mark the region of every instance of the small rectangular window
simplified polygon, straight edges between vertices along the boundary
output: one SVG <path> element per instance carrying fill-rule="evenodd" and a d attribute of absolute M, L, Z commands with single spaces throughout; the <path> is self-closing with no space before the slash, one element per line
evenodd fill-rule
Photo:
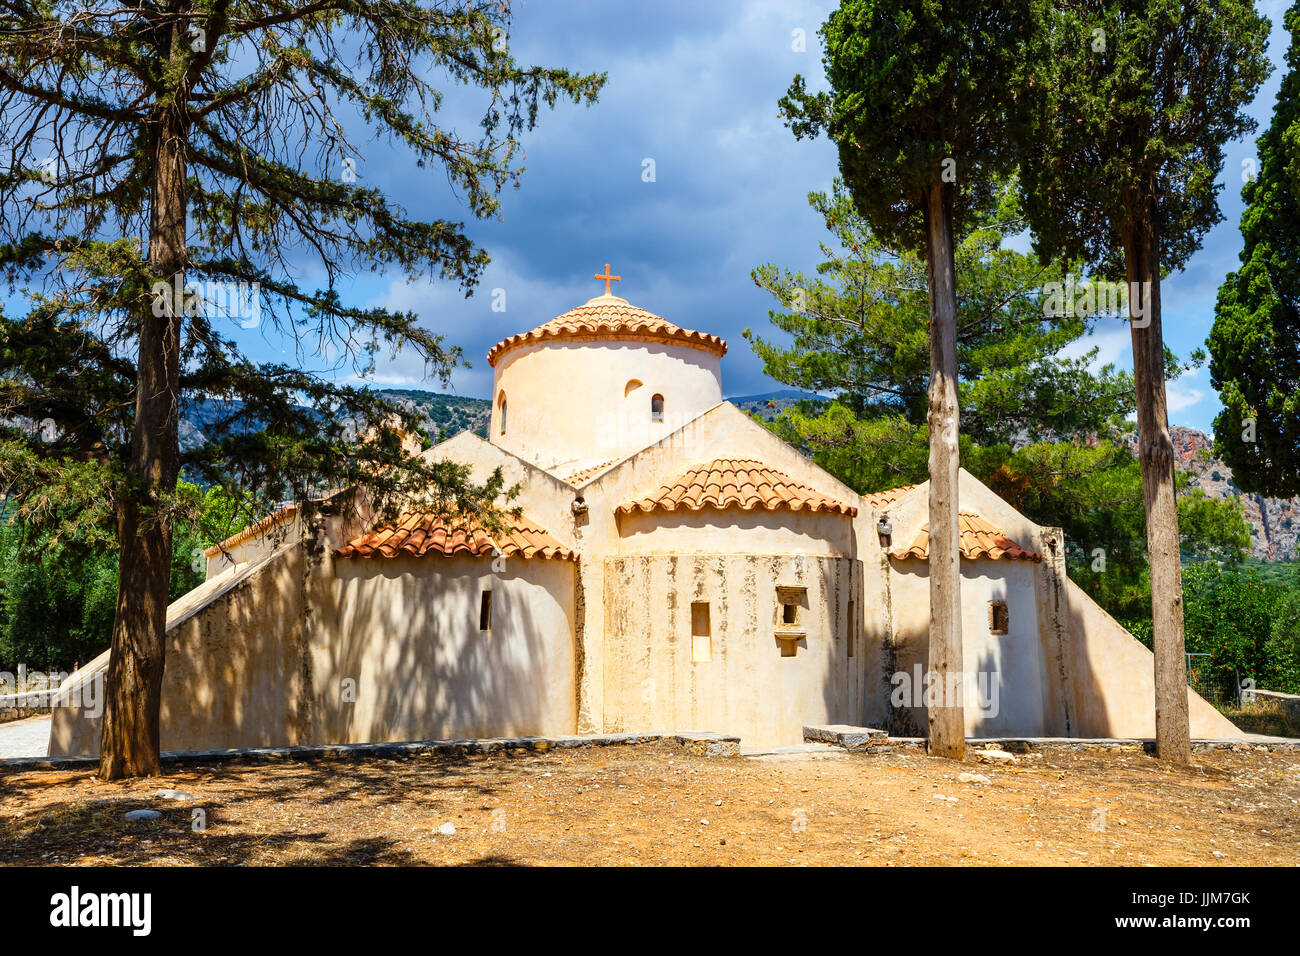
<path fill-rule="evenodd" d="M 692 653 L 692 662 L 710 662 L 712 658 L 711 641 L 710 610 L 708 602 L 692 602 L 691 607 Z"/>
<path fill-rule="evenodd" d="M 485 632 L 490 630 L 491 625 L 492 603 L 492 592 L 490 589 L 482 590 L 481 596 L 479 630 Z"/>
<path fill-rule="evenodd" d="M 848 619 L 847 626 L 847 656 L 852 659 L 855 655 L 855 638 L 856 628 L 855 601 L 849 600 L 847 606 Z"/>
<path fill-rule="evenodd" d="M 807 607 L 807 589 L 802 587 L 792 587 L 778 586 L 776 590 L 779 609 L 778 623 L 783 627 L 787 628 L 798 627 L 801 619 L 801 609 Z"/>
<path fill-rule="evenodd" d="M 1009 612 L 1007 603 L 1003 601 L 994 601 L 989 603 L 989 623 L 991 634 L 1007 634 L 1009 630 Z"/>

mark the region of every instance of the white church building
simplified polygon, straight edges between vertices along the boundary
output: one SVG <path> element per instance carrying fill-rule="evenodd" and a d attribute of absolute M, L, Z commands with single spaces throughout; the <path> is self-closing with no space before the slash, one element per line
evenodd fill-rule
<path fill-rule="evenodd" d="M 846 724 L 923 737 L 929 611 L 926 484 L 860 496 L 721 397 L 725 341 L 675 325 L 608 292 L 604 294 L 490 349 L 494 386 L 489 437 L 460 433 L 423 454 L 470 464 L 479 481 L 500 467 L 523 515 L 498 537 L 413 509 L 390 525 L 358 517 L 339 494 L 309 519 L 291 505 L 208 551 L 208 580 L 170 606 L 161 734 L 163 750 L 586 733 L 707 730 L 739 735 L 744 745 L 798 743 L 805 725 Z M 965 720 L 969 736 L 1152 737 L 1154 733 L 1153 655 L 1067 578 L 1062 531 L 1036 525 L 963 470 L 960 483 Z M 52 725 L 50 754 L 95 753 L 100 720 L 89 688 L 106 673 L 107 652 L 65 681 Z M 1193 737 L 1242 737 L 1243 733 L 1189 689 Z"/>

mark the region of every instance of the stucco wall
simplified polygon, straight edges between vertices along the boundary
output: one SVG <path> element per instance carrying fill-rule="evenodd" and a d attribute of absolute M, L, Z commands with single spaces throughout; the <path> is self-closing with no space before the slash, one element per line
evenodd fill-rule
<path fill-rule="evenodd" d="M 641 496 L 698 463 L 725 457 L 758 459 L 829 496 L 850 505 L 858 501 L 856 494 L 726 401 L 569 494 L 582 496 L 588 510 L 570 521 L 572 537 L 584 555 L 579 577 L 583 603 L 580 610 L 579 725 L 584 732 L 610 729 L 621 712 L 621 704 L 607 705 L 605 610 L 607 558 L 619 554 L 624 545 L 616 512 L 618 505 Z M 844 553 L 854 557 L 871 518 L 868 512 L 853 519 L 821 515 L 822 533 L 833 535 L 830 544 L 817 546 L 829 552 L 845 549 L 844 526 L 852 528 L 852 540 Z M 725 536 L 714 550 L 762 553 L 757 546 Z M 699 535 L 691 541 L 691 548 L 708 547 Z M 789 518 L 792 512 L 779 512 L 779 518 Z"/>
<path fill-rule="evenodd" d="M 550 468 L 568 462 L 605 461 L 653 443 L 721 401 L 720 356 L 682 343 L 564 339 L 517 347 L 503 354 L 495 367 L 490 440 L 526 460 Z M 650 403 L 654 394 L 664 395 L 663 421 L 651 422 Z M 500 396 L 504 393 L 508 401 L 507 428 L 501 432 Z M 633 378 L 643 384 L 629 395 L 624 392 Z"/>
<path fill-rule="evenodd" d="M 962 631 L 962 669 L 968 676 L 963 699 L 966 736 L 1048 735 L 1050 723 L 1045 690 L 1049 682 L 1048 659 L 1040 631 L 1035 565 L 1029 562 L 964 558 L 961 563 Z M 929 564 L 918 559 L 892 560 L 891 584 L 896 671 L 907 678 L 897 686 L 919 693 L 916 675 L 928 672 L 929 618 Z M 925 707 L 911 706 L 894 715 L 895 733 L 925 735 Z M 990 601 L 1007 602 L 1009 628 L 1006 634 L 992 634 L 988 617 Z M 916 704 L 920 696 L 907 696 Z"/>
<path fill-rule="evenodd" d="M 1077 736 L 1150 738 L 1155 736 L 1154 696 L 1154 657 L 1150 650 L 1125 630 L 1073 582 L 1066 583 L 1066 649 L 1069 674 L 1068 700 Z M 1189 688 L 1188 692 L 1190 731 L 1192 738 L 1238 738 L 1245 734 Z"/>
<path fill-rule="evenodd" d="M 168 611 L 168 643 L 161 716 L 161 747 L 168 750 L 572 732 L 576 722 L 573 625 L 576 568 L 573 561 L 510 558 L 501 572 L 493 572 L 491 558 L 336 559 L 332 551 L 366 522 L 363 514 L 321 516 L 304 539 L 289 542 L 257 562 L 226 569 L 173 604 Z M 52 755 L 97 753 L 103 690 L 82 692 L 80 686 L 103 680 L 109 658 L 107 651 L 62 684 L 61 698 L 80 705 L 55 708 L 51 737 Z M 481 590 L 493 589 L 492 628 L 485 634 L 478 630 Z"/>
<path fill-rule="evenodd" d="M 491 558 L 406 557 L 389 559 L 335 559 L 332 564 L 337 596 L 337 630 L 312 639 L 315 725 L 322 739 L 345 742 L 572 733 L 576 726 L 573 629 L 575 568 L 572 561 L 511 558 L 502 573 L 493 573 Z M 491 626 L 487 633 L 479 630 L 481 592 L 492 590 Z"/>
<path fill-rule="evenodd" d="M 288 542 L 295 541 L 303 536 L 305 526 L 301 515 L 296 514 L 266 532 L 227 549 L 206 560 L 206 578 L 210 579 L 233 568 L 246 565 L 256 564 Z"/>
<path fill-rule="evenodd" d="M 739 735 L 746 745 L 800 743 L 804 724 L 824 722 L 858 723 L 862 713 L 862 635 L 858 629 L 854 657 L 848 657 L 848 602 L 861 607 L 861 565 L 852 559 L 755 554 L 720 554 L 687 556 L 645 555 L 616 557 L 605 561 L 605 722 L 608 730 L 673 730 L 705 728 Z M 692 602 L 708 602 L 712 660 L 695 663 L 692 653 Z M 777 586 L 806 588 L 798 626 L 780 625 Z M 782 657 L 777 631 L 803 631 L 794 657 Z"/>
<path fill-rule="evenodd" d="M 264 558 L 262 563 L 213 578 L 170 606 L 160 723 L 160 745 L 163 750 L 289 745 L 305 742 L 298 704 L 303 694 L 303 578 L 307 553 L 302 544 L 291 544 Z M 50 755 L 98 754 L 103 694 L 102 683 L 108 664 L 107 650 L 61 685 L 60 701 L 69 703 L 53 711 Z M 83 691 L 84 686 L 98 681 L 96 688 Z"/>
<path fill-rule="evenodd" d="M 677 554 L 738 552 L 803 554 L 825 556 L 851 556 L 854 548 L 853 523 L 851 518 L 842 514 L 759 510 L 746 511 L 736 507 L 723 510 L 637 512 L 619 516 L 619 552 L 626 554 Z"/>

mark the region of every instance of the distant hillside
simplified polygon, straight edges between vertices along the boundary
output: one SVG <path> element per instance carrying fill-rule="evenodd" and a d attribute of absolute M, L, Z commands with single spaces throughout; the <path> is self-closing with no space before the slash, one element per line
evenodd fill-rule
<path fill-rule="evenodd" d="M 416 390 L 386 389 L 378 392 L 413 413 L 421 416 L 430 437 L 436 443 L 468 430 L 482 438 L 487 438 L 491 412 L 490 400 Z"/>
<path fill-rule="evenodd" d="M 750 395 L 729 397 L 728 400 L 742 411 L 755 414 L 765 421 L 771 421 L 784 409 L 804 400 L 823 402 L 829 401 L 823 396 L 798 390 L 780 390 Z"/>
<path fill-rule="evenodd" d="M 1196 429 L 1171 427 L 1178 467 L 1192 473 L 1191 487 L 1201 488 L 1213 498 L 1238 498 L 1252 533 L 1251 558 L 1263 561 L 1288 561 L 1300 558 L 1300 498 L 1280 499 L 1244 493 L 1233 483 L 1231 469 L 1213 454 L 1213 439 Z M 387 389 L 380 392 L 422 418 L 430 439 L 439 442 L 467 430 L 487 438 L 491 409 L 490 400 L 411 389 Z M 753 413 L 768 422 L 780 412 L 802 400 L 827 401 L 814 393 L 788 389 L 728 398 L 742 411 Z M 186 404 L 180 424 L 181 448 L 192 447 L 203 440 L 204 430 L 231 411 L 231 403 L 206 400 Z M 257 427 L 251 421 L 242 427 Z"/>
<path fill-rule="evenodd" d="M 387 389 L 378 391 L 395 403 L 420 416 L 424 428 L 435 443 L 468 430 L 486 439 L 490 418 L 490 404 L 489 400 L 417 390 Z M 220 400 L 201 399 L 184 403 L 179 424 L 179 437 L 182 451 L 201 444 L 207 431 L 217 422 L 237 412 L 242 403 Z M 251 419 L 240 423 L 238 427 L 256 431 L 260 423 Z"/>

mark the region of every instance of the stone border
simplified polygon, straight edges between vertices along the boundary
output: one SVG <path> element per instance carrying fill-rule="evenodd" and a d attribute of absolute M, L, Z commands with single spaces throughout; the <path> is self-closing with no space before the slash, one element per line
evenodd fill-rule
<path fill-rule="evenodd" d="M 219 762 L 259 762 L 384 759 L 517 752 L 544 753 L 552 750 L 661 743 L 671 743 L 698 757 L 740 756 L 740 738 L 708 731 L 688 731 L 676 734 L 649 734 L 627 733 L 560 736 L 437 740 L 385 743 L 342 744 L 162 752 L 161 763 L 165 766 L 190 766 Z M 99 756 L 67 756 L 0 759 L 0 770 L 63 770 L 96 769 L 99 764 Z"/>
<path fill-rule="evenodd" d="M 0 722 L 7 722 L 24 719 L 31 716 L 50 714 L 59 691 L 58 687 L 43 690 L 29 691 L 19 694 L 0 695 Z"/>
<path fill-rule="evenodd" d="M 1077 738 L 1055 737 L 990 737 L 986 738 L 966 738 L 967 747 L 1001 749 L 1013 754 L 1042 750 L 1081 750 L 1094 749 L 1117 750 L 1140 750 L 1154 755 L 1156 746 L 1154 738 Z M 1192 752 L 1201 753 L 1222 750 L 1243 751 L 1287 751 L 1300 750 L 1300 739 L 1274 738 L 1261 736 L 1256 738 L 1226 738 L 1192 739 L 1191 746 Z M 927 751 L 927 739 L 922 737 L 893 737 L 873 738 L 869 744 L 852 747 L 819 737 L 817 742 L 827 743 L 857 754 L 878 754 L 901 750 Z M 805 728 L 805 740 L 809 728 Z"/>

